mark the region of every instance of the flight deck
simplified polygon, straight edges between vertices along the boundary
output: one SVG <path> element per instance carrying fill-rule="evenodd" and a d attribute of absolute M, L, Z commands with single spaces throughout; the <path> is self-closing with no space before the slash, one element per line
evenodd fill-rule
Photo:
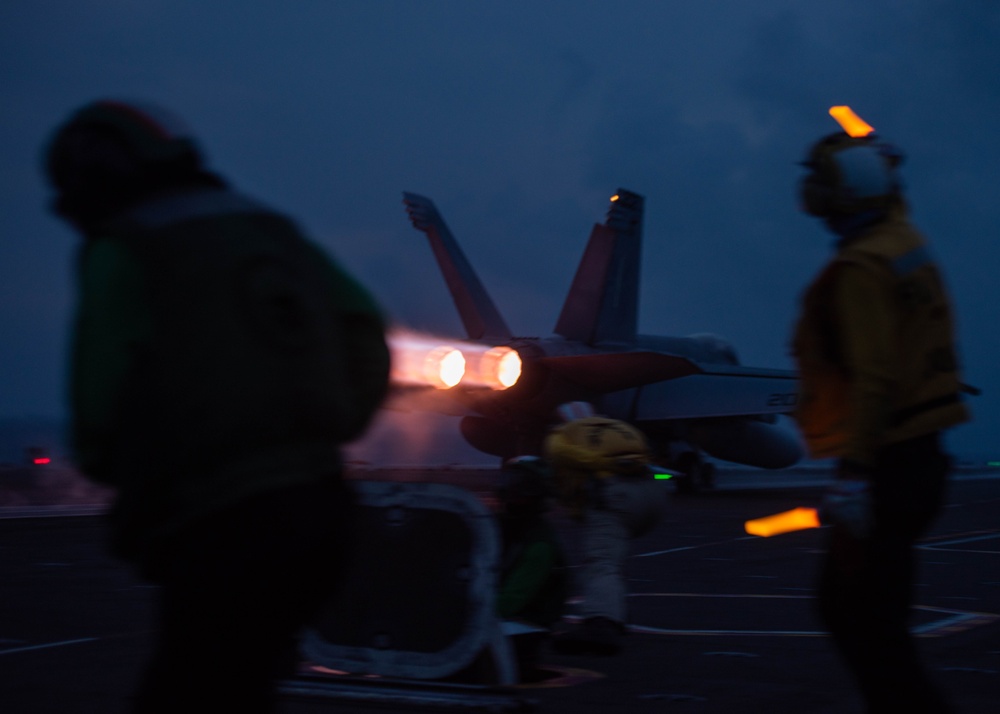
<path fill-rule="evenodd" d="M 528 710 L 585 714 L 675 712 L 696 714 L 809 712 L 819 714 L 861 711 L 860 699 L 813 612 L 812 590 L 825 530 L 811 529 L 765 539 L 747 535 L 742 526 L 746 520 L 817 502 L 829 475 L 818 470 L 762 471 L 721 471 L 715 493 L 680 496 L 664 483 L 664 518 L 651 533 L 633 542 L 627 567 L 630 629 L 623 652 L 615 657 L 575 657 L 546 654 L 547 679 L 535 684 L 496 688 L 385 682 L 329 673 L 303 662 L 302 676 L 284 688 L 282 714 L 367 711 Z M 0 695 L 5 713 L 128 712 L 128 698 L 152 644 L 155 588 L 138 580 L 129 568 L 108 556 L 101 503 L 11 505 L 0 511 Z M 961 713 L 993 713 L 1000 698 L 1000 479 L 996 473 L 960 471 L 952 478 L 947 509 L 921 545 L 914 623 L 926 665 Z M 357 479 L 445 482 L 471 490 L 490 505 L 495 470 L 454 468 L 355 472 Z M 554 511 L 553 517 L 574 563 L 576 530 L 572 523 Z M 305 686 L 315 681 L 335 683 L 329 688 Z"/>

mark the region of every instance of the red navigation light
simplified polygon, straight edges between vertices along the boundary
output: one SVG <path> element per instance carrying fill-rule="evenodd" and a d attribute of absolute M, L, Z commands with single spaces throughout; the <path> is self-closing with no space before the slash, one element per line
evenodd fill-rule
<path fill-rule="evenodd" d="M 40 446 L 28 446 L 25 451 L 25 463 L 35 466 L 42 466 L 50 464 L 52 461 L 47 448 Z"/>

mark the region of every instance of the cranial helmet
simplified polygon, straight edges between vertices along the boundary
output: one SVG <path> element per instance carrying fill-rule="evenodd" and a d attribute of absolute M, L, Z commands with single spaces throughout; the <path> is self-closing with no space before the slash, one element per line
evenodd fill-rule
<path fill-rule="evenodd" d="M 623 421 L 594 416 L 575 420 L 555 429 L 546 440 L 546 451 L 556 468 L 580 469 L 605 474 L 619 473 L 624 474 L 640 472 L 648 466 L 650 459 L 649 447 L 645 437 L 638 429 Z"/>
<path fill-rule="evenodd" d="M 202 156 L 189 130 L 175 117 L 158 107 L 136 103 L 105 99 L 90 103 L 77 110 L 56 131 L 45 152 L 45 167 L 50 180 L 59 193 L 56 205 L 57 213 L 92 223 L 147 192 L 185 181 L 201 170 Z"/>
<path fill-rule="evenodd" d="M 867 125 L 846 107 L 833 107 L 831 112 L 846 129 L 826 136 L 811 147 L 803 164 L 810 172 L 800 182 L 800 201 L 802 209 L 811 215 L 822 217 L 853 214 L 868 210 L 885 208 L 898 199 L 901 189 L 901 182 L 896 169 L 902 163 L 903 155 L 898 149 L 880 140 Z M 850 119 L 863 125 L 864 129 L 858 129 L 844 121 L 836 110 L 846 110 L 850 115 Z"/>
<path fill-rule="evenodd" d="M 119 140 L 138 161 L 144 163 L 171 163 L 178 160 L 193 159 L 200 161 L 200 152 L 190 130 L 180 119 L 163 108 L 150 104 L 109 99 L 102 99 L 90 103 L 77 110 L 57 131 L 49 149 L 50 161 L 59 157 L 53 155 L 60 147 L 60 141 L 69 133 L 85 129 L 105 132 Z"/>

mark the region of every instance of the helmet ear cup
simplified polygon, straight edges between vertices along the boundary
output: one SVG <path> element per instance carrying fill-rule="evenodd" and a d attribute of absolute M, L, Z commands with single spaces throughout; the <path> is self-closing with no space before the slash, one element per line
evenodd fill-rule
<path fill-rule="evenodd" d="M 139 160 L 129 146 L 116 134 L 104 127 L 85 125 L 70 125 L 60 132 L 51 145 L 47 160 L 47 172 L 54 185 L 61 190 L 79 193 L 89 190 L 96 191 L 111 183 L 126 185 L 134 183 L 140 172 Z"/>
<path fill-rule="evenodd" d="M 109 214 L 114 208 L 133 199 L 141 192 L 144 182 L 140 163 L 124 141 L 112 132 L 102 127 L 82 125 L 72 125 L 61 131 L 52 144 L 47 160 L 47 173 L 56 193 L 52 207 L 57 215 L 81 224 L 89 224 Z"/>

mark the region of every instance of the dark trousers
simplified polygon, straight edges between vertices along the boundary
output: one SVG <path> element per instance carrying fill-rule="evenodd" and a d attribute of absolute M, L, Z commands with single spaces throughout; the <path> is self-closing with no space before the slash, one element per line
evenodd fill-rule
<path fill-rule="evenodd" d="M 337 583 L 346 548 L 350 501 L 348 489 L 340 482 L 299 486 L 255 497 L 193 525 L 171 543 L 156 565 L 162 584 L 158 640 L 133 707 L 138 714 L 221 712 L 263 714 L 275 711 L 276 680 L 291 673 L 297 660 L 297 633 L 314 617 Z"/>
<path fill-rule="evenodd" d="M 950 711 L 921 665 L 908 622 L 913 600 L 913 588 L 916 568 L 914 546 L 917 539 L 924 534 L 942 507 L 950 460 L 941 450 L 939 436 L 935 434 L 888 446 L 880 452 L 872 480 L 874 527 L 870 536 L 861 540 L 852 537 L 844 528 L 833 526 L 817 592 L 821 617 L 828 628 L 841 655 L 857 681 L 871 714 L 886 712 L 935 713 Z"/>

